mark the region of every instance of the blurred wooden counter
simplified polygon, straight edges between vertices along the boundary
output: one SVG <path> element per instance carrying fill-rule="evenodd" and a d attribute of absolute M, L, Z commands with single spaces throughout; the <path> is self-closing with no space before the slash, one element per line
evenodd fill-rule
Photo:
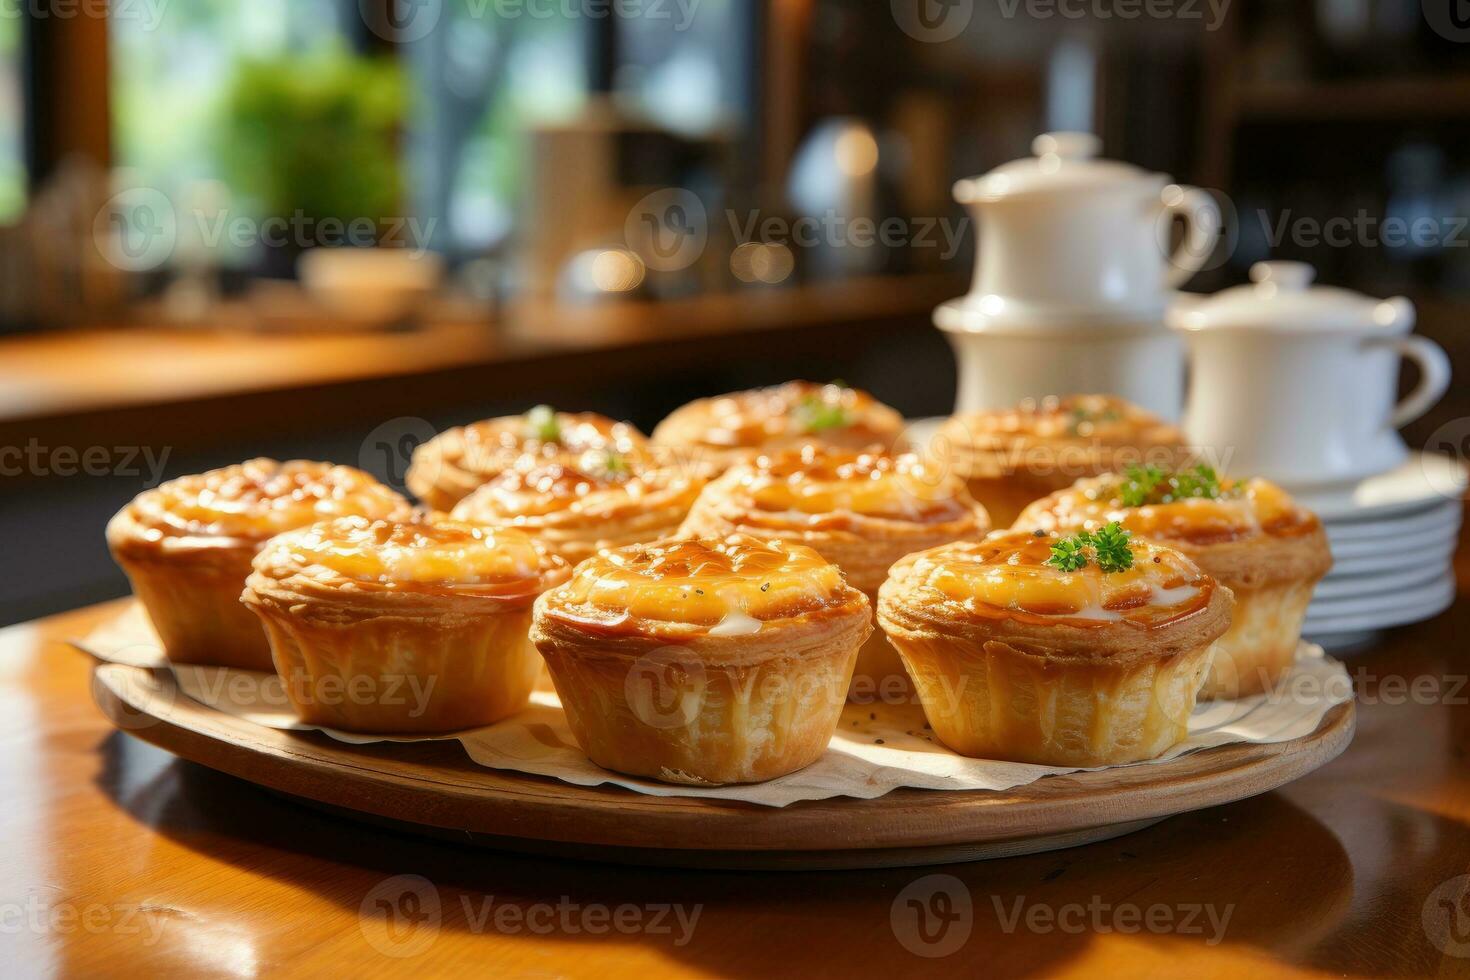
<path fill-rule="evenodd" d="M 564 385 L 586 376 L 647 375 L 740 352 L 749 357 L 752 339 L 787 345 L 831 344 L 834 337 L 851 335 L 855 340 L 896 329 L 926 327 L 933 306 L 964 291 L 963 283 L 948 276 L 859 279 L 784 290 L 725 293 L 659 302 L 629 302 L 592 307 L 522 306 L 508 308 L 496 322 L 436 322 L 412 329 L 376 332 L 266 332 L 137 326 L 0 339 L 0 444 L 21 444 L 31 437 L 53 445 L 108 442 L 110 432 L 135 442 L 140 432 L 183 451 L 242 437 L 304 416 L 326 425 L 360 409 L 368 389 L 379 414 L 426 413 L 493 383 L 504 398 L 531 391 L 551 380 Z"/>

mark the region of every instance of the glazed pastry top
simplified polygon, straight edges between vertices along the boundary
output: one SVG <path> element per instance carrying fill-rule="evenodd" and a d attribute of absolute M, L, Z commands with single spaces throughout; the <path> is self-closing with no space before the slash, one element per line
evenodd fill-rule
<path fill-rule="evenodd" d="M 419 451 L 436 450 L 445 463 L 473 473 L 496 474 L 510 467 L 522 464 L 529 458 L 530 462 L 578 458 L 592 449 L 623 454 L 635 452 L 645 444 L 645 438 L 632 426 L 595 413 L 556 412 L 542 405 L 522 415 L 488 419 L 442 433 Z"/>
<path fill-rule="evenodd" d="M 1083 394 L 1026 401 L 1011 409 L 971 413 L 955 416 L 946 428 L 949 438 L 956 438 L 960 432 L 978 445 L 1006 444 L 1019 441 L 1052 442 L 1074 442 L 1118 446 L 1178 446 L 1183 444 L 1182 434 L 1174 427 L 1136 405 L 1113 395 Z"/>
<path fill-rule="evenodd" d="M 677 410 L 655 430 L 654 440 L 717 449 L 749 449 L 823 442 L 858 448 L 874 444 L 891 447 L 902 431 L 903 417 L 865 392 L 839 385 L 794 381 L 787 384 L 695 401 Z"/>
<path fill-rule="evenodd" d="M 725 478 L 725 492 L 739 495 L 741 502 L 753 513 L 746 515 L 758 522 L 763 514 L 775 519 L 845 514 L 922 523 L 956 522 L 975 516 L 978 507 L 959 480 L 949 477 L 910 454 L 892 456 L 878 452 L 857 452 L 811 446 L 796 450 L 765 454 L 733 469 Z"/>
<path fill-rule="evenodd" d="M 254 459 L 243 463 L 173 480 L 137 496 L 127 511 L 144 540 L 186 539 L 260 541 L 287 530 L 342 515 L 361 515 L 373 518 L 407 515 L 409 505 L 401 496 L 366 473 L 350 467 L 310 461 L 279 462 L 268 459 Z"/>
<path fill-rule="evenodd" d="M 1050 563 L 1055 535 L 1001 530 L 978 542 L 956 542 L 909 557 L 903 571 L 911 600 L 939 603 L 945 612 L 958 618 L 1010 618 L 1030 622 L 1066 622 L 1075 626 L 1098 626 L 1122 622 L 1148 627 L 1163 626 L 1206 608 L 1216 584 L 1183 554 L 1164 546 L 1134 538 L 1126 543 L 1132 555 L 1132 566 L 1122 571 L 1103 571 L 1094 561 L 1072 572 Z"/>
<path fill-rule="evenodd" d="M 681 539 L 605 551 L 577 566 L 570 582 L 548 594 L 546 603 L 561 616 L 576 609 L 605 624 L 627 619 L 703 626 L 712 635 L 738 636 L 759 631 L 763 623 L 782 618 L 837 609 L 848 610 L 867 601 L 847 585 L 838 569 L 804 546 L 734 534 L 726 539 Z"/>
<path fill-rule="evenodd" d="M 1321 526 L 1315 514 L 1297 505 L 1287 492 L 1264 479 L 1199 481 L 1196 469 L 1171 476 L 1154 471 L 1130 470 L 1128 474 L 1113 474 L 1081 480 L 1077 484 L 1033 503 L 1021 515 L 1014 526 L 1019 530 L 1069 531 L 1096 528 L 1115 520 L 1136 534 L 1195 545 L 1205 545 L 1247 539 L 1261 535 L 1300 536 Z"/>
<path fill-rule="evenodd" d="M 586 451 L 575 463 L 549 462 L 527 469 L 517 468 L 504 472 L 461 501 L 452 512 L 457 519 L 498 523 L 519 520 L 532 522 L 549 516 L 580 514 L 606 516 L 628 507 L 636 507 L 658 496 L 686 497 L 690 503 L 704 482 L 695 475 L 682 475 L 674 469 L 641 469 L 631 458 L 602 449 Z"/>
<path fill-rule="evenodd" d="M 533 598 L 565 569 L 565 564 L 549 556 L 525 533 L 514 529 L 495 530 L 451 520 L 422 516 L 405 521 L 372 521 L 359 517 L 341 518 L 292 531 L 272 539 L 255 559 L 256 573 L 277 580 L 298 578 L 301 582 L 338 590 L 488 595 L 503 598 Z"/>

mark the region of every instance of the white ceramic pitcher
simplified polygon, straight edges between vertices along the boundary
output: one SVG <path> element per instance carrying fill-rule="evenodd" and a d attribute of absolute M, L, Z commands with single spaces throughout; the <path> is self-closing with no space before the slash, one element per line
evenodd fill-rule
<path fill-rule="evenodd" d="M 1123 162 L 1095 159 L 1101 143 L 1092 133 L 1059 132 L 1040 135 L 1033 143 L 1034 157 L 1008 162 L 981 176 L 957 182 L 955 198 L 971 209 L 980 233 L 973 290 L 960 304 L 991 322 L 1108 320 L 1147 321 L 1161 318 L 1174 290 L 1190 278 L 1208 257 L 1221 221 L 1213 198 L 1199 190 L 1171 184 L 1168 177 Z M 1167 246 L 1173 216 L 1184 219 L 1187 233 L 1172 255 Z"/>
<path fill-rule="evenodd" d="M 1265 476 L 1292 487 L 1320 487 L 1353 481 L 1392 469 L 1405 461 L 1409 452 L 1396 430 L 1421 416 L 1442 397 L 1450 381 L 1450 362 L 1442 349 L 1427 338 L 1409 335 L 1415 319 L 1414 306 L 1402 296 L 1382 301 L 1340 288 L 1310 287 L 1314 268 L 1300 262 L 1261 262 L 1251 268 L 1252 285 L 1235 287 L 1209 297 L 1182 297 L 1169 312 L 1168 324 L 1183 334 L 1190 349 L 1191 382 L 1184 429 L 1193 444 L 1221 455 L 1219 461 L 1234 473 Z M 1416 387 L 1402 402 L 1396 402 L 1399 361 L 1405 357 L 1417 363 L 1421 376 Z"/>

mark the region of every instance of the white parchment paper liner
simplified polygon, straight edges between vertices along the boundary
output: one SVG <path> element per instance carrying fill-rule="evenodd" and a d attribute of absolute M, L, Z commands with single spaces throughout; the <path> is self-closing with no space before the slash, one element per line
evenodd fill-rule
<path fill-rule="evenodd" d="M 496 725 L 445 736 L 371 736 L 306 725 L 295 718 L 277 675 L 226 668 L 168 664 L 145 612 L 137 603 L 75 644 L 98 660 L 154 669 L 170 669 L 184 694 L 214 709 L 276 730 L 316 730 L 345 743 L 405 742 L 453 739 L 481 766 L 551 777 L 580 786 L 610 784 L 652 796 L 725 799 L 778 807 L 796 802 L 844 796 L 870 800 L 902 787 L 936 790 L 1002 790 L 1078 769 L 966 758 L 948 751 L 928 730 L 919 704 L 848 704 L 826 755 L 807 769 L 763 784 L 704 788 L 657 783 L 610 772 L 591 763 L 578 747 L 566 723 L 557 695 L 545 678 L 525 711 Z M 1200 749 L 1240 742 L 1271 743 L 1287 741 L 1311 734 L 1332 707 L 1354 696 L 1347 670 L 1313 644 L 1302 643 L 1294 669 L 1273 692 L 1237 701 L 1203 703 L 1190 720 L 1190 738 L 1161 757 L 1138 765 L 1158 765 Z"/>

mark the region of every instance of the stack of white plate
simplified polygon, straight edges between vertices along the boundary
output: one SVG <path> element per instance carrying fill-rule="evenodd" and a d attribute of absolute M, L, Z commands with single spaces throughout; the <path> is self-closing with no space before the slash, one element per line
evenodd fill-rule
<path fill-rule="evenodd" d="M 1337 491 L 1293 491 L 1301 502 L 1317 511 L 1327 531 L 1335 562 L 1330 572 L 1318 586 L 1304 624 L 1304 635 L 1330 649 L 1342 650 L 1371 643 L 1381 630 L 1432 618 L 1453 604 L 1456 590 L 1452 560 L 1457 545 L 1467 479 L 1466 467 L 1450 457 L 1416 453 L 1401 468 Z"/>

